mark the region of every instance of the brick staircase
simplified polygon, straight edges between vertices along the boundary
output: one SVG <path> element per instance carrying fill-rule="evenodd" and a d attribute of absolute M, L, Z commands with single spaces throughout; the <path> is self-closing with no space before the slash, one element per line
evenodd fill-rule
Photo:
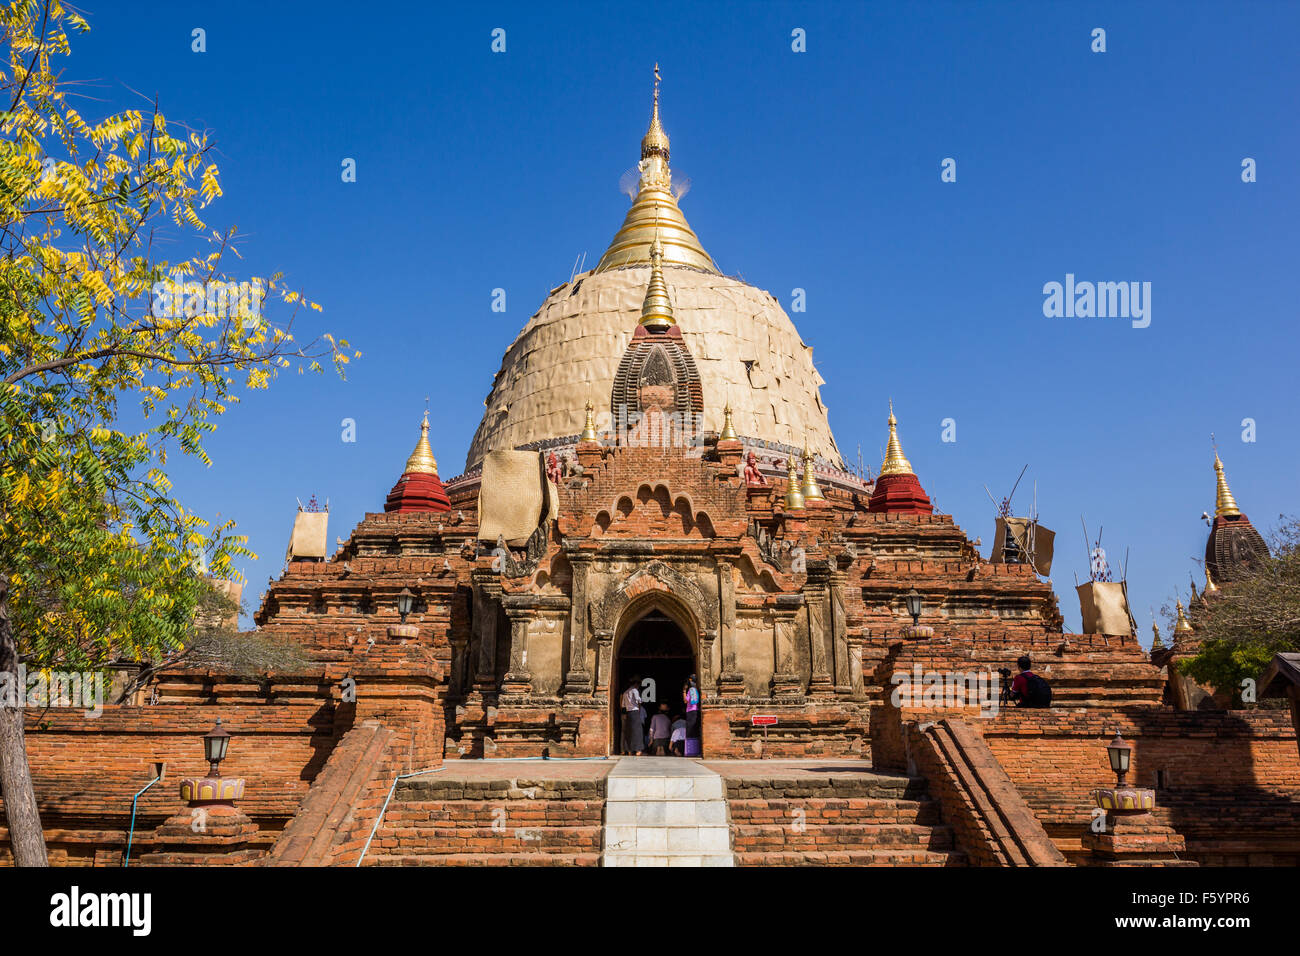
<path fill-rule="evenodd" d="M 948 866 L 968 864 L 923 779 L 860 769 L 755 767 L 753 762 L 704 763 L 674 758 L 623 758 L 605 775 L 526 778 L 513 769 L 475 779 L 457 768 L 400 782 L 363 863 L 368 866 L 565 866 L 867 865 Z"/>
<path fill-rule="evenodd" d="M 596 866 L 600 864 L 605 783 L 603 779 L 530 780 L 526 778 L 469 780 L 433 775 L 401 782 L 398 786 L 364 862 L 368 866 L 555 866 L 559 865 Z"/>
<path fill-rule="evenodd" d="M 750 774 L 731 776 L 724 771 L 736 864 L 744 866 L 831 865 L 876 866 L 966 866 L 967 858 L 955 845 L 953 830 L 942 821 L 939 804 L 928 795 L 924 779 L 884 773 L 866 773 L 761 777 Z"/>

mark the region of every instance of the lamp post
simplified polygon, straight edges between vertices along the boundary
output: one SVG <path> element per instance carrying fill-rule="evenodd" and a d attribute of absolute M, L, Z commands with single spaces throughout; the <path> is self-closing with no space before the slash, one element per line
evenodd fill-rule
<path fill-rule="evenodd" d="M 219 717 L 213 729 L 203 736 L 205 758 L 210 762 L 209 777 L 213 779 L 220 779 L 219 765 L 226 755 L 231 735 L 223 728 L 221 719 Z"/>
<path fill-rule="evenodd" d="M 202 737 L 205 759 L 210 763 L 206 776 L 181 779 L 179 793 L 186 805 L 155 830 L 154 847 L 144 854 L 141 863 L 148 865 L 174 866 L 183 864 L 212 865 L 245 865 L 263 854 L 263 850 L 248 845 L 259 828 L 234 804 L 245 796 L 245 778 L 220 776 L 220 764 L 226 757 L 231 736 L 218 718 L 215 726 Z"/>
<path fill-rule="evenodd" d="M 1130 768 L 1131 754 L 1133 749 L 1132 745 L 1123 740 L 1118 730 L 1115 737 L 1107 747 L 1111 770 L 1117 774 L 1117 789 L 1122 789 L 1126 787 L 1126 776 Z"/>
<path fill-rule="evenodd" d="M 223 778 L 220 773 L 220 764 L 226 757 L 231 736 L 218 717 L 215 727 L 202 737 L 205 758 L 209 763 L 207 775 L 201 778 L 184 778 L 180 784 L 180 796 L 192 806 L 221 804 L 229 805 L 243 796 L 245 784 L 244 778 Z"/>
<path fill-rule="evenodd" d="M 1099 865 L 1122 865 L 1146 862 L 1158 862 L 1162 865 L 1185 865 L 1178 860 L 1178 854 L 1185 849 L 1184 839 L 1152 815 L 1156 805 L 1155 789 L 1129 784 L 1127 778 L 1131 765 L 1133 745 L 1125 741 L 1117 728 L 1114 738 L 1106 747 L 1110 768 L 1116 775 L 1116 784 L 1091 791 L 1094 802 L 1101 814 L 1094 813 L 1081 844 Z"/>

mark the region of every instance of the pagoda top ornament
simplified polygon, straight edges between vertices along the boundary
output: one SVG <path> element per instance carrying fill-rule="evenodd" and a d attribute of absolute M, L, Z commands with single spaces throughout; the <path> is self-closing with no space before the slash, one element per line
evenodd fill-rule
<path fill-rule="evenodd" d="M 594 271 L 598 273 L 622 267 L 652 264 L 651 251 L 661 233 L 662 265 L 685 266 L 716 274 L 720 272 L 681 213 L 669 166 L 670 140 L 660 121 L 659 98 L 660 73 L 656 62 L 652 114 L 648 129 L 641 142 L 641 158 L 637 168 L 640 175 L 638 190 L 622 226 L 611 242 Z"/>
<path fill-rule="evenodd" d="M 879 474 L 883 476 L 897 474 L 914 474 L 911 464 L 904 454 L 897 433 L 897 421 L 893 410 L 891 398 L 889 405 L 890 411 L 888 420 L 889 436 L 884 459 Z"/>

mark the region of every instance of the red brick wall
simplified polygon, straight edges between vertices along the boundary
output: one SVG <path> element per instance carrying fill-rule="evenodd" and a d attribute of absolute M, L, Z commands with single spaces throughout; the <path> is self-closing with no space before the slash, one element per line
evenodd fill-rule
<path fill-rule="evenodd" d="M 896 776 L 872 775 L 859 778 L 770 778 L 745 775 L 726 777 L 732 844 L 739 865 L 961 865 L 965 855 L 954 851 L 952 830 L 944 823 L 939 804 L 927 798 L 925 782 Z"/>
<path fill-rule="evenodd" d="M 201 736 L 213 727 L 218 716 L 233 735 L 221 773 L 247 779 L 246 797 L 240 805 L 262 829 L 254 845 L 266 850 L 286 821 L 292 816 L 334 744 L 334 713 L 318 702 L 285 704 L 109 706 L 95 719 L 76 709 L 53 709 L 29 715 L 25 731 L 28 755 L 52 864 L 59 865 L 120 865 L 126 847 L 133 795 L 152 780 L 154 762 L 165 763 L 165 777 L 139 799 L 132 856 L 149 849 L 153 830 L 182 806 L 178 791 L 181 778 L 207 775 Z M 7 830 L 0 828 L 0 861 L 8 862 Z"/>
<path fill-rule="evenodd" d="M 1118 730 L 1134 747 L 1129 781 L 1145 787 L 1157 787 L 1157 770 L 1166 771 L 1174 789 L 1252 787 L 1300 794 L 1300 760 L 1289 715 L 1284 711 L 1179 711 L 1135 708 L 1116 711 L 1008 711 L 976 725 L 1010 776 L 1025 785 L 1073 793 L 1114 784 L 1105 748 Z"/>
<path fill-rule="evenodd" d="M 401 782 L 365 859 L 365 865 L 550 865 L 556 863 L 597 866 L 602 845 L 605 784 L 603 779 L 513 781 L 452 779 L 433 774 Z"/>
<path fill-rule="evenodd" d="M 1128 708 L 1112 711 L 1011 711 L 975 726 L 1050 834 L 1065 854 L 1075 857 L 1093 805 L 1090 790 L 1114 785 L 1105 748 L 1117 730 L 1134 746 L 1129 782 L 1157 789 L 1157 814 L 1187 838 L 1188 856 L 1207 864 L 1261 864 L 1294 865 L 1300 861 L 1300 760 L 1289 715 L 1284 711 L 1175 711 L 1157 708 Z"/>

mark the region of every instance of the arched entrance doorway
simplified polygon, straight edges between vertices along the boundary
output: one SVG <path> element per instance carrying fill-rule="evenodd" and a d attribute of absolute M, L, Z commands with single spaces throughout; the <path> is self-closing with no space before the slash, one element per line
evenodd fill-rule
<path fill-rule="evenodd" d="M 666 703 L 672 720 L 684 714 L 682 691 L 688 677 L 698 672 L 695 649 L 689 635 L 675 619 L 657 608 L 653 608 L 635 618 L 618 641 L 612 673 L 611 704 L 613 712 L 611 754 L 620 753 L 622 719 L 620 699 L 630 680 L 636 677 L 645 705 L 647 720 Z"/>

